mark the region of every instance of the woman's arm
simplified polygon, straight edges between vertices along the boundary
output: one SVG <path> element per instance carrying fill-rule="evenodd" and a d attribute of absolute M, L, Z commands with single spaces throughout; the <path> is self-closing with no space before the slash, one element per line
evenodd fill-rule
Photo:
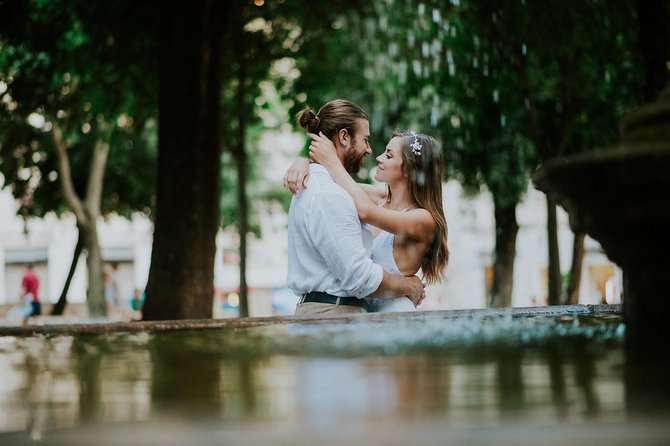
<path fill-rule="evenodd" d="M 294 195 L 304 188 L 307 188 L 307 181 L 309 174 L 309 167 L 310 161 L 307 159 L 299 157 L 291 164 L 285 173 L 283 180 L 284 188 L 288 189 Z M 368 184 L 356 183 L 376 204 L 386 199 L 386 192 L 384 189 Z M 335 161 L 339 162 L 339 160 L 335 154 Z M 334 145 L 333 147 L 333 153 L 335 153 Z"/>
<path fill-rule="evenodd" d="M 380 203 L 386 200 L 387 196 L 386 189 L 371 184 L 361 183 L 356 183 L 368 196 L 372 201 L 376 203 Z"/>
<path fill-rule="evenodd" d="M 345 189 L 354 200 L 359 216 L 362 221 L 394 234 L 402 234 L 418 241 L 427 241 L 432 239 L 436 226 L 435 222 L 429 212 L 424 209 L 416 209 L 405 212 L 401 212 L 380 207 L 351 177 L 346 171 L 337 156 L 332 142 L 323 135 L 308 134 L 312 140 L 310 147 L 310 158 L 327 168 L 336 183 Z"/>

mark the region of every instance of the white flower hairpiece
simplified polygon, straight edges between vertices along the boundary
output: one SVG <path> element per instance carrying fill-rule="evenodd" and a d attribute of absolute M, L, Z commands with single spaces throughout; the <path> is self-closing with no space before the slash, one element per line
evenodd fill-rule
<path fill-rule="evenodd" d="M 411 146 L 413 154 L 419 156 L 421 155 L 423 146 L 422 145 L 419 141 L 418 139 L 418 135 L 414 131 L 410 131 L 410 134 L 414 139 L 410 146 Z"/>

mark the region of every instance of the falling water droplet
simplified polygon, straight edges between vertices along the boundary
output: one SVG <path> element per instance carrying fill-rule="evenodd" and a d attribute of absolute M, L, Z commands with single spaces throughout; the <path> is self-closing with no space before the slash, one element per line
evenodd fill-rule
<path fill-rule="evenodd" d="M 412 65 L 414 73 L 417 77 L 421 77 L 422 67 L 420 61 L 416 60 L 415 59 L 412 63 Z"/>
<path fill-rule="evenodd" d="M 399 65 L 398 70 L 399 68 L 398 79 L 398 80 L 401 85 L 405 85 L 407 81 L 407 63 L 403 60 Z"/>

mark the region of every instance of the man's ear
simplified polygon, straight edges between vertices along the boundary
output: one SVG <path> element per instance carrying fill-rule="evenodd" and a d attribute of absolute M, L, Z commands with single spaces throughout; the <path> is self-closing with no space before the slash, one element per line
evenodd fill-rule
<path fill-rule="evenodd" d="M 337 142 L 338 140 L 340 146 L 344 148 L 348 148 L 350 141 L 351 136 L 346 128 L 345 128 L 338 130 L 337 137 Z"/>

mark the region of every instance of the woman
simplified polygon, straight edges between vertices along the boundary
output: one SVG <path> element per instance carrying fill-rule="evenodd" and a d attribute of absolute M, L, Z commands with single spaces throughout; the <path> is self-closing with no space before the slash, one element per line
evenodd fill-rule
<path fill-rule="evenodd" d="M 373 226 L 373 246 L 372 259 L 390 273 L 407 276 L 416 274 L 420 268 L 426 283 L 433 283 L 443 278 L 449 255 L 447 244 L 447 224 L 442 205 L 442 160 L 441 151 L 435 139 L 427 135 L 410 132 L 394 133 L 385 150 L 377 159 L 378 165 L 375 175 L 377 181 L 386 183 L 386 190 L 370 185 L 356 183 L 346 171 L 337 157 L 333 143 L 324 135 L 310 134 L 310 158 L 327 168 L 334 180 L 352 196 L 361 221 Z M 284 177 L 284 183 L 293 193 L 297 193 L 303 185 L 308 171 L 308 161 L 301 159 L 293 163 Z M 374 311 L 410 311 L 416 308 L 409 298 L 404 297 L 393 299 L 373 299 Z"/>

